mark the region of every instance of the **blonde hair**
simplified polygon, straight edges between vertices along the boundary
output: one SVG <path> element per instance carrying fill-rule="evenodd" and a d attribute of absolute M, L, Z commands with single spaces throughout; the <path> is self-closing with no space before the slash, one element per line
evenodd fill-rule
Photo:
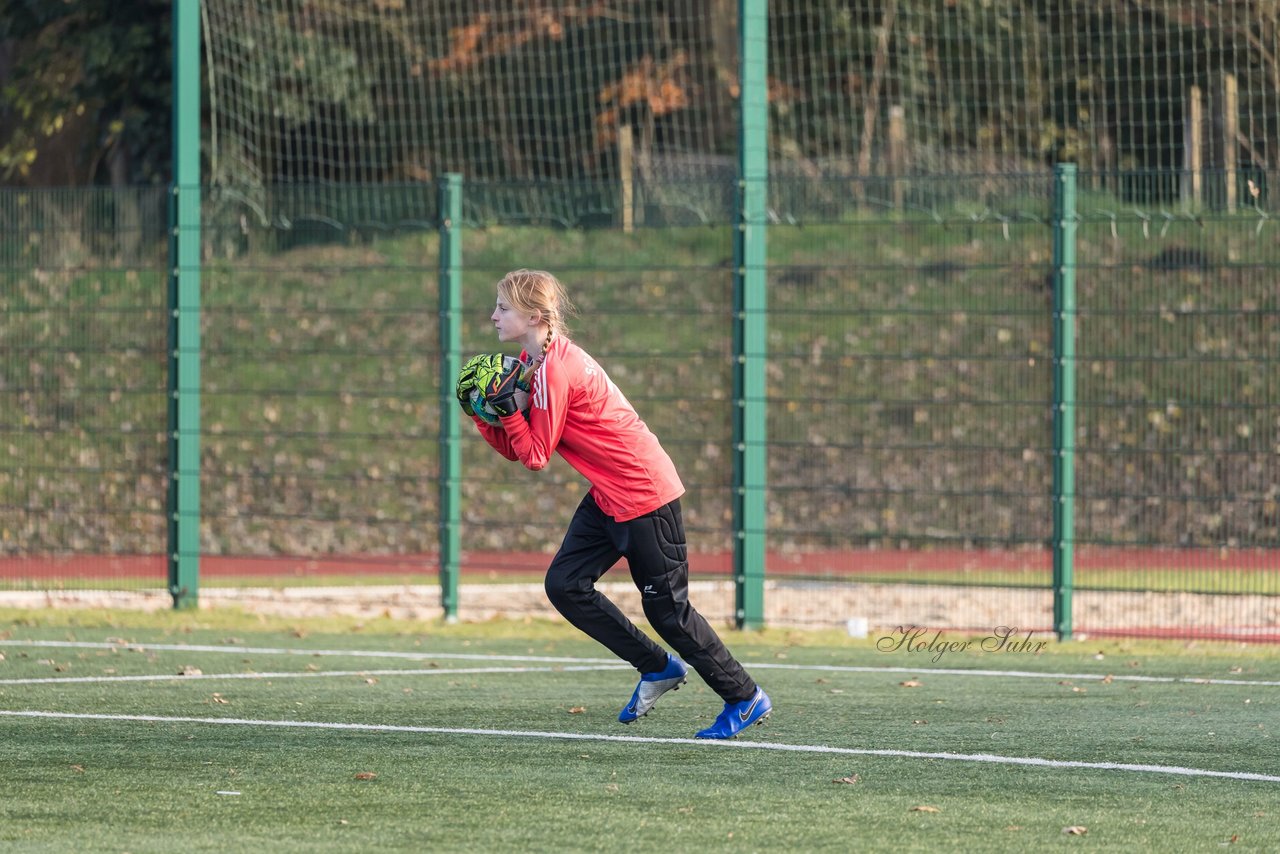
<path fill-rule="evenodd" d="M 575 310 L 559 280 L 551 273 L 537 270 L 519 269 L 508 273 L 497 283 L 497 290 L 500 298 L 518 312 L 530 315 L 537 315 L 541 321 L 548 324 L 548 334 L 541 348 L 544 355 L 554 336 L 569 337 L 565 318 Z"/>

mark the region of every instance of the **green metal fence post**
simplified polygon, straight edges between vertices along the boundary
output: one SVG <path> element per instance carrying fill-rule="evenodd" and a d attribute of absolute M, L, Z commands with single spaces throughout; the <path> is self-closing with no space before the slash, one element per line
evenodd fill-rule
<path fill-rule="evenodd" d="M 459 412 L 453 390 L 461 366 L 462 256 L 462 230 L 461 217 L 462 177 L 458 174 L 446 174 L 440 188 L 439 304 L 440 318 L 440 441 L 439 578 L 441 590 L 441 602 L 446 620 L 457 619 L 460 558 L 460 487 L 461 465 Z"/>
<path fill-rule="evenodd" d="M 1076 165 L 1059 163 L 1054 172 L 1053 262 L 1054 307 L 1053 314 L 1054 370 L 1053 393 L 1053 591 L 1054 629 L 1059 640 L 1071 639 L 1072 630 L 1073 563 L 1074 557 L 1074 475 L 1076 372 L 1075 348 L 1077 307 L 1075 287 L 1077 218 L 1076 213 Z"/>
<path fill-rule="evenodd" d="M 733 425 L 734 461 L 734 523 L 736 535 L 733 568 L 735 588 L 735 622 L 739 628 L 762 627 L 764 620 L 764 592 L 766 533 L 767 437 L 766 389 L 767 323 L 766 237 L 768 174 L 767 139 L 768 123 L 767 82 L 768 0 L 739 0 L 741 106 L 739 122 L 739 180 L 734 238 L 734 402 Z"/>
<path fill-rule="evenodd" d="M 200 550 L 200 287 L 201 197 L 200 174 L 200 0 L 175 0 L 173 7 L 173 118 L 172 137 L 174 176 L 169 198 L 168 353 L 168 437 L 169 485 L 167 497 L 168 536 L 167 541 L 168 586 L 176 609 L 197 606 Z"/>

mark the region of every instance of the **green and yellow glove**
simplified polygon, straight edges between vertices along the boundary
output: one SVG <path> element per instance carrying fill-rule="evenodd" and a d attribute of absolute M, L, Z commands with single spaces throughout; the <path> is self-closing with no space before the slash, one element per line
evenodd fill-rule
<path fill-rule="evenodd" d="M 459 374 L 455 392 L 459 404 L 466 415 L 473 416 L 474 412 L 470 399 L 472 391 L 477 388 L 485 389 L 496 378 L 502 374 L 503 358 L 501 354 L 482 354 L 473 357 L 465 363 Z"/>

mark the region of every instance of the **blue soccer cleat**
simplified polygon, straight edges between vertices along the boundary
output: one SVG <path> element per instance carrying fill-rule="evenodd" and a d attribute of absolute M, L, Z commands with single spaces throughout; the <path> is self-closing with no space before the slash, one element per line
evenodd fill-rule
<path fill-rule="evenodd" d="M 688 668 L 681 660 L 668 654 L 668 662 L 663 670 L 642 675 L 628 705 L 619 713 L 618 720 L 622 723 L 630 723 L 647 714 L 659 698 L 668 691 L 676 689 L 687 681 Z"/>
<path fill-rule="evenodd" d="M 736 737 L 740 732 L 753 724 L 760 723 L 771 714 L 772 707 L 771 700 L 763 690 L 758 687 L 751 699 L 735 703 L 726 703 L 724 708 L 712 726 L 696 733 L 696 738 L 717 739 L 730 739 Z"/>

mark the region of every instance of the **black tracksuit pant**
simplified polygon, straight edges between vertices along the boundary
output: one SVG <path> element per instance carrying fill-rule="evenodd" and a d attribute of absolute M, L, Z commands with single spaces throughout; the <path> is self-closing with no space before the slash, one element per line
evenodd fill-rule
<path fill-rule="evenodd" d="M 568 621 L 644 674 L 665 668 L 668 653 L 631 622 L 611 601 L 595 588 L 596 581 L 622 557 L 626 558 L 648 622 L 684 661 L 688 663 L 727 704 L 752 698 L 757 685 L 725 646 L 715 631 L 688 601 L 688 566 L 685 533 L 678 499 L 646 515 L 621 523 L 606 515 L 588 493 L 577 508 L 561 546 L 547 571 L 545 587 L 549 600 Z"/>

